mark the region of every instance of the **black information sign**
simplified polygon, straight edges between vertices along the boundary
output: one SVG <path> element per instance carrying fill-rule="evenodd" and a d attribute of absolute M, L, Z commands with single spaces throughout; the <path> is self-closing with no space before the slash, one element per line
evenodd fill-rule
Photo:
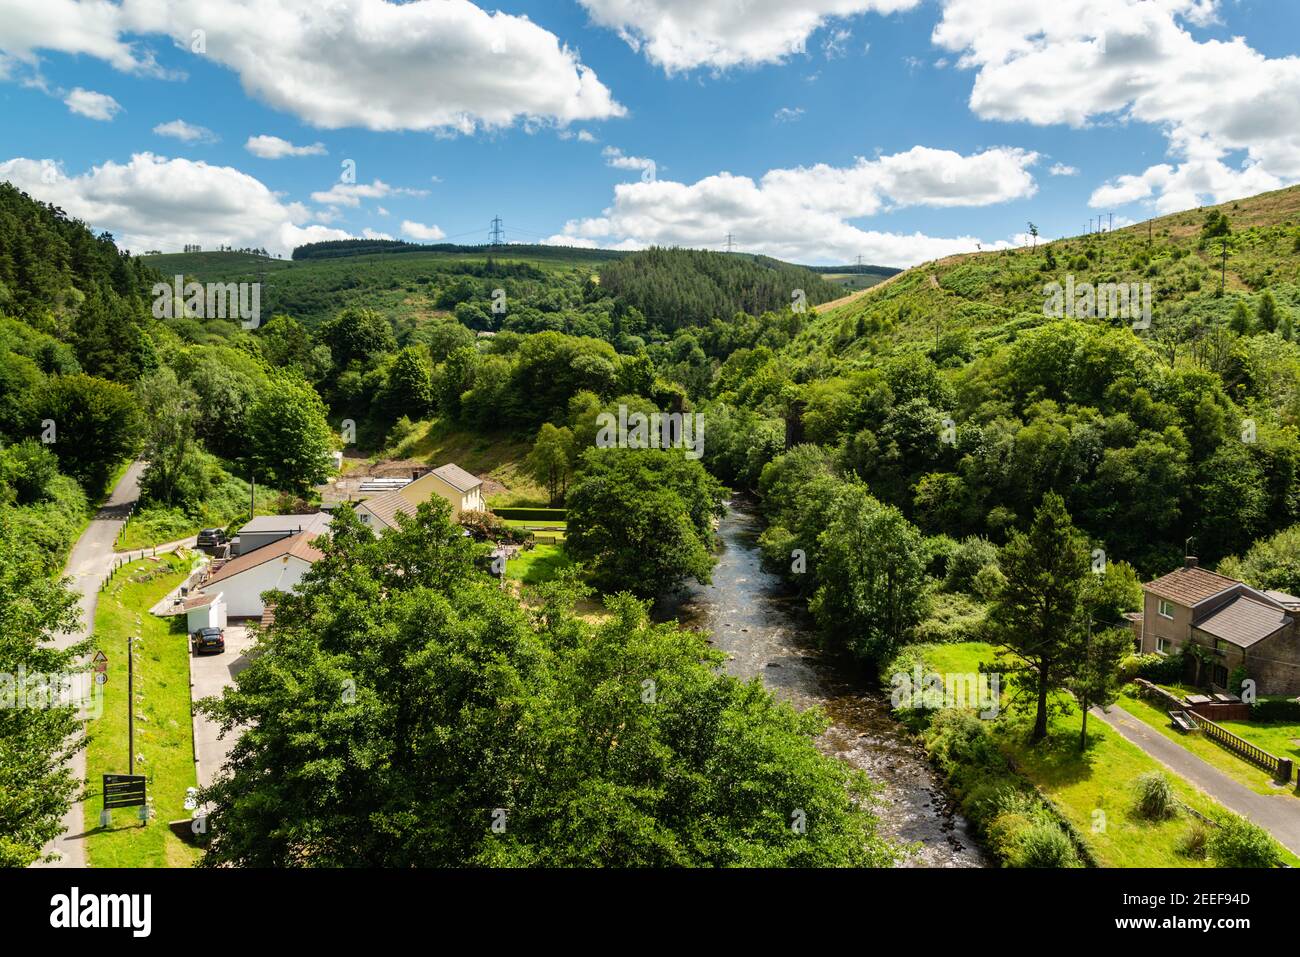
<path fill-rule="evenodd" d="M 105 810 L 116 808 L 142 806 L 146 805 L 146 776 L 140 775 L 103 774 L 103 806 Z"/>

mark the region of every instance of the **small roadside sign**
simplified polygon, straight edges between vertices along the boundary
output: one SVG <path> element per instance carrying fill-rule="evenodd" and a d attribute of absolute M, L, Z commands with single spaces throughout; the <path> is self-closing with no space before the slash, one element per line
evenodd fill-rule
<path fill-rule="evenodd" d="M 106 671 L 101 671 L 96 674 L 94 679 L 96 684 L 103 685 L 107 683 L 108 679 L 108 675 Z"/>
<path fill-rule="evenodd" d="M 102 782 L 103 810 L 122 807 L 142 806 L 146 804 L 146 777 L 141 775 L 127 775 L 105 774 Z"/>
<path fill-rule="evenodd" d="M 107 670 L 108 660 L 106 655 L 102 650 L 98 650 L 92 658 L 92 662 L 94 666 L 94 670 L 98 672 L 104 672 Z"/>

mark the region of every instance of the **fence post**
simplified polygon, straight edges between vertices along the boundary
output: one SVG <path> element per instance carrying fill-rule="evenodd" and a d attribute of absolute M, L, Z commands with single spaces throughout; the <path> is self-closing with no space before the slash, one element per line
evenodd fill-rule
<path fill-rule="evenodd" d="M 1291 758 L 1279 758 L 1278 763 L 1278 780 L 1284 782 L 1289 782 L 1292 776 L 1293 763 Z"/>

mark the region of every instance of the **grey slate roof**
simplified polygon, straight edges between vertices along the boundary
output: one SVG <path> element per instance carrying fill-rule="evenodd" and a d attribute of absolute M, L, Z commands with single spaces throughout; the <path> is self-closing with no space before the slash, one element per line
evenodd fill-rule
<path fill-rule="evenodd" d="M 1272 635 L 1292 622 L 1292 618 L 1283 611 L 1241 595 L 1230 602 L 1226 606 L 1195 626 L 1197 630 L 1240 647 L 1249 647 Z"/>
<path fill-rule="evenodd" d="M 433 474 L 460 492 L 467 492 L 481 485 L 482 481 L 467 471 L 454 464 L 450 463 L 433 470 Z"/>

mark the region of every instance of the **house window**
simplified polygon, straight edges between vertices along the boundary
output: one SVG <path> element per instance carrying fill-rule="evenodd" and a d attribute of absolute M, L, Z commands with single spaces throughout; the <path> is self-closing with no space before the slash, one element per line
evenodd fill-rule
<path fill-rule="evenodd" d="M 1223 665 L 1217 664 L 1213 666 L 1212 675 L 1212 682 L 1215 686 L 1227 688 L 1229 676 L 1228 669 Z"/>
<path fill-rule="evenodd" d="M 1158 612 L 1160 616 L 1169 619 L 1174 618 L 1174 607 L 1172 603 L 1161 598 L 1158 605 Z"/>
<path fill-rule="evenodd" d="M 1167 639 L 1163 637 L 1157 637 L 1156 642 L 1156 653 L 1163 655 L 1167 655 L 1172 648 L 1172 643 Z"/>

